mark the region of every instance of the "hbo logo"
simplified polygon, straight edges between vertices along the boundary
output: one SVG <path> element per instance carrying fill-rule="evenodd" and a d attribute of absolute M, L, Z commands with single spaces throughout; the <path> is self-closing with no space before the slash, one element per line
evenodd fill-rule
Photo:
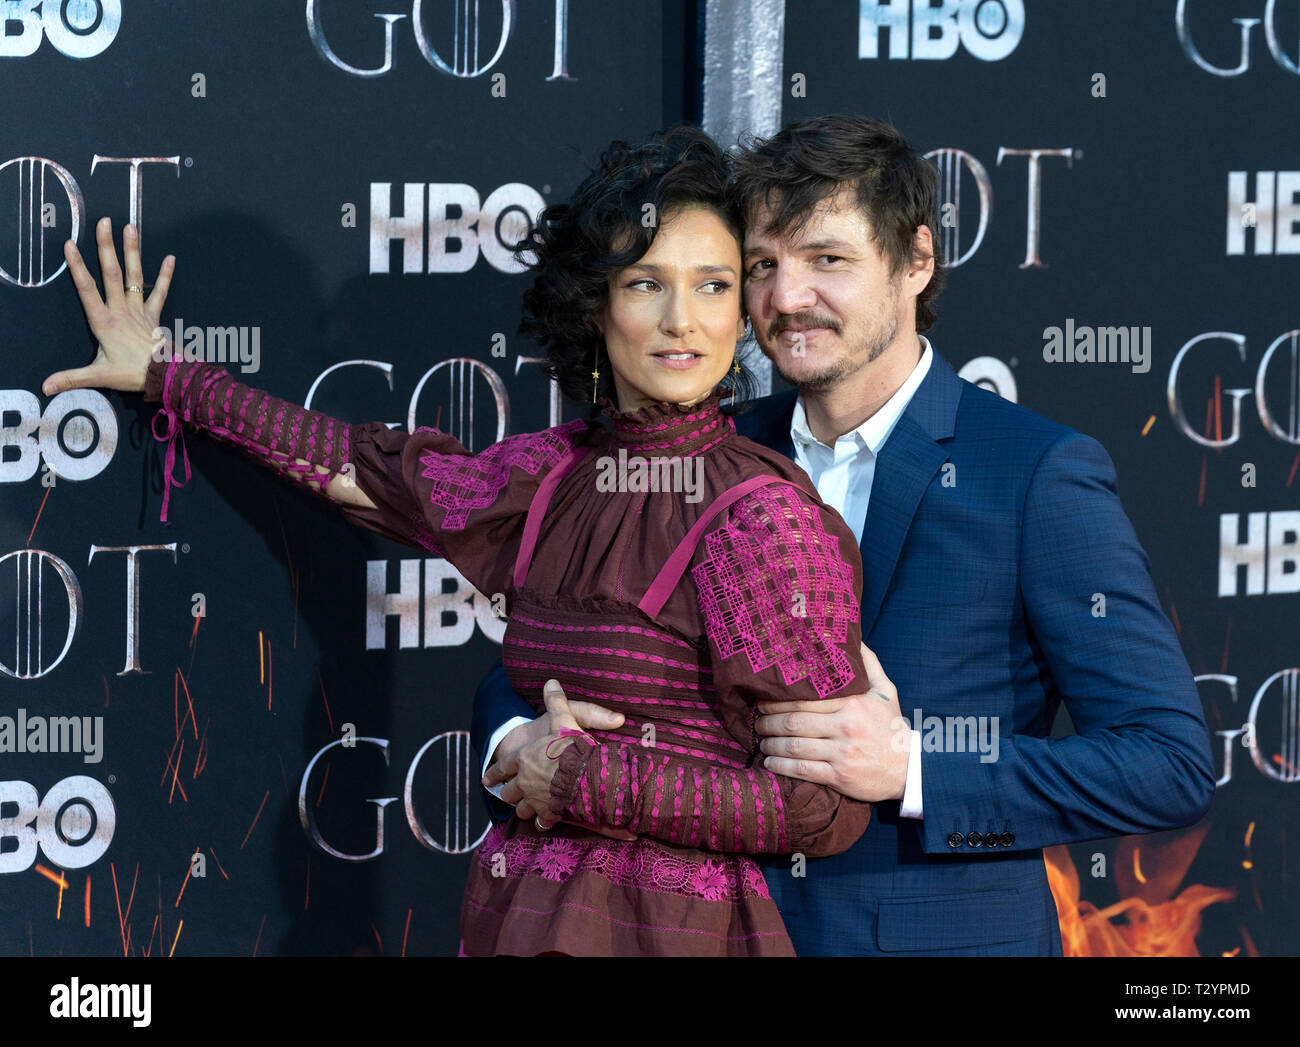
<path fill-rule="evenodd" d="M 27 57 L 39 48 L 43 33 L 55 48 L 68 57 L 82 59 L 97 56 L 112 43 L 120 27 L 122 11 L 121 0 L 0 0 L 0 57 Z"/>
<path fill-rule="evenodd" d="M 506 183 L 481 200 L 477 189 L 464 183 L 403 183 L 400 215 L 391 182 L 370 183 L 370 274 L 388 273 L 390 246 L 394 240 L 402 243 L 403 273 L 456 273 L 469 271 L 481 255 L 494 268 L 503 273 L 519 273 L 528 268 L 514 256 L 515 246 L 531 234 L 534 218 L 546 205 L 540 192 L 523 183 Z"/>
<path fill-rule="evenodd" d="M 43 414 L 37 396 L 26 390 L 0 390 L 0 482 L 23 482 L 34 476 L 43 458 L 57 476 L 71 480 L 86 480 L 101 473 L 111 460 L 117 443 L 117 420 L 109 401 L 97 391 L 86 389 L 64 391 L 51 399 Z M 16 414 L 18 423 L 11 423 Z"/>
<path fill-rule="evenodd" d="M 113 837 L 115 825 L 115 805 L 106 787 L 89 776 L 70 776 L 57 783 L 39 801 L 36 789 L 29 783 L 21 781 L 0 781 L 0 874 L 26 871 L 34 864 L 40 851 L 54 864 L 64 869 L 88 867 L 105 853 Z M 16 851 L 4 846 L 8 840 L 17 840 Z"/>
<path fill-rule="evenodd" d="M 1020 41 L 1025 27 L 1024 0 L 943 0 L 937 8 L 928 0 L 859 0 L 859 59 L 882 58 L 880 43 L 882 36 L 887 38 L 888 59 L 945 60 L 953 57 L 960 45 L 975 58 L 984 61 L 999 61 L 1012 53 Z"/>

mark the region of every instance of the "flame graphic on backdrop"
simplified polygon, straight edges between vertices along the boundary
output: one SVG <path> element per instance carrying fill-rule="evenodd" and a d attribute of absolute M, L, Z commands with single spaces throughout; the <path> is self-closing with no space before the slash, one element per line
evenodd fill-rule
<path fill-rule="evenodd" d="M 1080 879 L 1067 847 L 1060 845 L 1046 848 L 1044 854 L 1049 884 L 1057 905 L 1064 956 L 1199 956 L 1195 941 L 1201 927 L 1201 911 L 1213 903 L 1234 900 L 1236 891 L 1193 883 L 1175 895 L 1209 828 L 1204 824 L 1159 843 L 1143 837 L 1126 837 L 1119 842 L 1113 861 L 1113 874 L 1120 900 L 1102 910 L 1080 897 Z M 1257 955 L 1252 943 L 1247 942 L 1249 954 Z"/>

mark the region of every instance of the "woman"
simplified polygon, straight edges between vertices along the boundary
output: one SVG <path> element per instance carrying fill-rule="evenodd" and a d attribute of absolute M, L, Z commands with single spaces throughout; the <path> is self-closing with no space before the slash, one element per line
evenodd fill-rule
<path fill-rule="evenodd" d="M 144 302 L 138 245 L 130 229 L 124 240 L 127 288 L 122 289 L 109 228 L 96 229 L 109 304 L 106 309 L 71 242 L 64 251 L 101 350 L 96 362 L 64 383 L 144 390 L 146 400 L 161 400 L 171 440 L 183 419 L 319 491 L 359 525 L 446 558 L 483 593 L 505 593 L 509 618 L 502 651 L 511 684 L 540 711 L 545 682 L 559 677 L 569 694 L 605 705 L 626 717 L 618 729 L 568 733 L 553 744 L 552 814 L 565 821 L 550 830 L 517 818 L 493 828 L 473 859 L 461 914 L 464 953 L 790 955 L 793 950 L 752 853 L 829 854 L 849 847 L 866 828 L 871 807 L 826 788 L 761 770 L 754 726 L 757 701 L 832 698 L 866 690 L 859 645 L 861 565 L 853 535 L 791 461 L 738 435 L 720 405 L 742 333 L 740 219 L 725 195 L 725 158 L 703 131 L 679 127 L 634 150 L 617 142 L 567 204 L 546 208 L 527 248 L 535 274 L 522 329 L 545 346 L 552 374 L 570 399 L 600 404 L 609 426 L 592 419 L 505 439 L 475 456 L 438 430 L 397 433 L 380 423 L 353 426 L 268 396 L 201 362 L 150 360 L 150 346 L 174 263 L 166 259 L 153 294 Z M 636 839 L 613 839 L 582 824 L 635 832 Z M 642 483 L 651 471 L 676 483 Z"/>

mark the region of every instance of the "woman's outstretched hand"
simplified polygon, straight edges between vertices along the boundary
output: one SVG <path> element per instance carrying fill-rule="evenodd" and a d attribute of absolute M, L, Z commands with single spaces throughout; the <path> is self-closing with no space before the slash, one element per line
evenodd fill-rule
<path fill-rule="evenodd" d="M 162 263 L 151 293 L 145 299 L 138 233 L 132 225 L 125 226 L 123 237 L 124 278 L 115 249 L 110 218 L 101 218 L 95 230 L 104 289 L 103 299 L 76 246 L 70 239 L 64 243 L 64 256 L 90 326 L 99 343 L 95 360 L 87 366 L 53 373 L 42 382 L 42 390 L 47 396 L 72 388 L 93 387 L 135 392 L 144 390 L 146 373 L 154 348 L 161 343 L 155 335 L 174 269 L 175 257 L 169 254 Z"/>

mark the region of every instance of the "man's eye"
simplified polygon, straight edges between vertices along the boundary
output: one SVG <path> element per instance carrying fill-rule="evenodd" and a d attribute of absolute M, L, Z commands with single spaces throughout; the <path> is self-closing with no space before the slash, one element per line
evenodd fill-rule
<path fill-rule="evenodd" d="M 751 276 L 765 271 L 773 265 L 769 259 L 760 259 L 751 265 L 747 273 Z"/>
<path fill-rule="evenodd" d="M 833 264 L 844 260 L 841 256 L 830 255 L 828 254 L 820 256 L 818 260 Z"/>

